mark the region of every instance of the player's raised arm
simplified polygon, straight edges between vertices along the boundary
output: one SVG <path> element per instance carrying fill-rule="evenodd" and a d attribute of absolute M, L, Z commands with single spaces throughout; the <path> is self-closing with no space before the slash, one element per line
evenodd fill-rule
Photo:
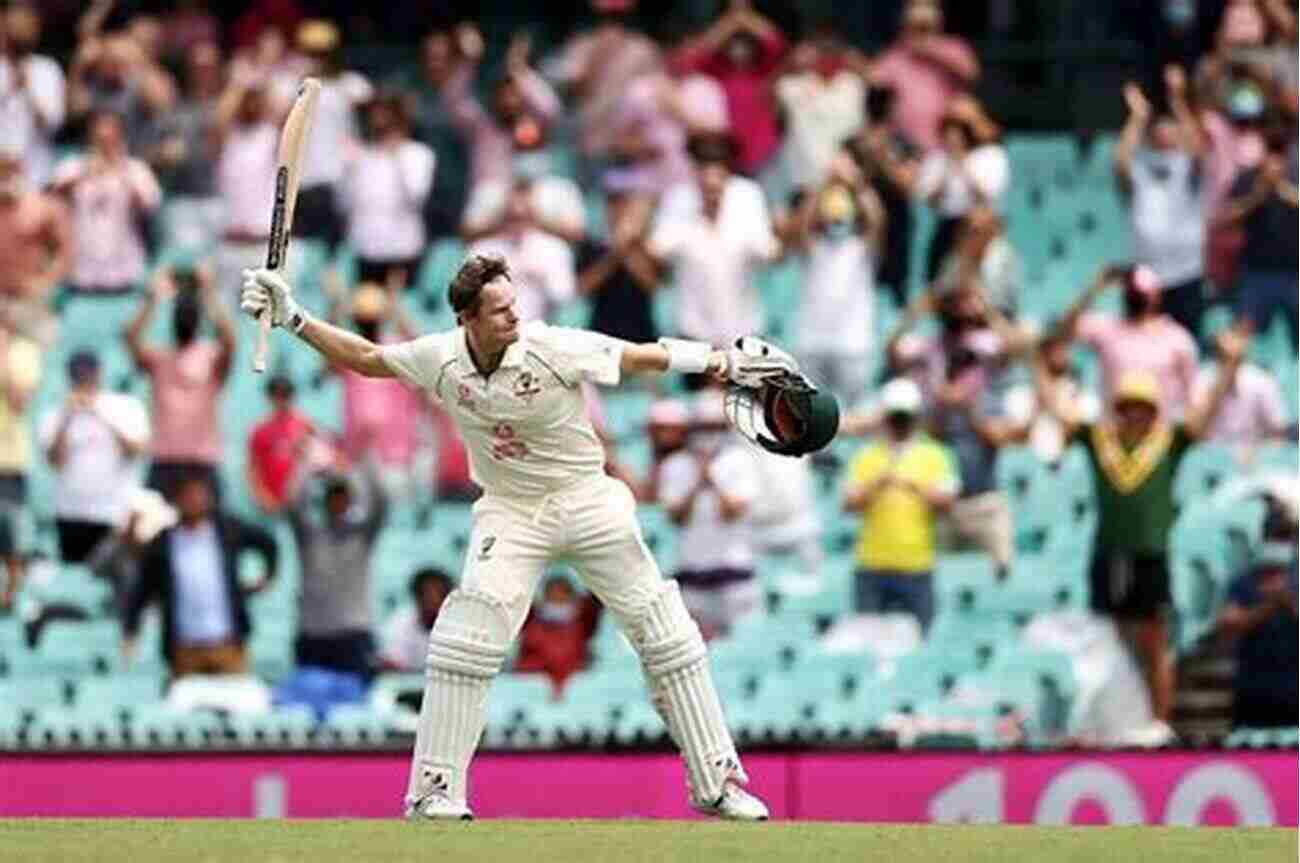
<path fill-rule="evenodd" d="M 367 377 L 393 377 L 394 373 L 382 359 L 379 346 L 361 336 L 314 318 L 301 308 L 293 297 L 291 287 L 285 279 L 277 273 L 267 269 L 245 270 L 241 299 L 241 310 L 255 319 L 264 312 L 270 315 L 271 325 L 289 330 L 314 348 L 331 363 L 347 368 Z"/>
<path fill-rule="evenodd" d="M 623 374 L 663 373 L 710 374 L 738 383 L 749 385 L 765 375 L 777 371 L 797 369 L 797 365 L 789 355 L 774 345 L 753 337 L 745 337 L 726 350 L 719 350 L 704 342 L 672 338 L 662 338 L 656 343 L 627 344 L 623 349 L 619 366 Z"/>

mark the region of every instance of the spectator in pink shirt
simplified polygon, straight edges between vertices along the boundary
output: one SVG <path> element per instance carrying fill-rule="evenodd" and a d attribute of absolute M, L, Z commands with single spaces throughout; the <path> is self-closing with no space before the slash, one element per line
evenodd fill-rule
<path fill-rule="evenodd" d="M 1083 342 L 1097 352 L 1101 363 L 1103 401 L 1110 405 L 1117 382 L 1128 372 L 1151 374 L 1160 384 L 1163 414 L 1180 420 L 1192 402 L 1194 385 L 1197 373 L 1197 349 L 1195 341 L 1187 330 L 1160 310 L 1161 286 L 1153 271 L 1144 266 L 1132 267 L 1108 266 L 1065 315 L 1059 326 L 1061 331 Z M 1085 311 L 1100 294 L 1115 283 L 1123 285 L 1123 315 L 1119 318 Z"/>
<path fill-rule="evenodd" d="M 218 411 L 220 394 L 229 373 L 235 346 L 234 328 L 217 293 L 211 271 L 203 267 L 190 271 L 159 270 L 142 305 L 127 327 L 125 335 L 127 346 L 136 365 L 151 378 L 153 434 L 151 448 L 152 462 L 145 484 L 172 500 L 182 478 L 197 475 L 205 477 L 214 491 L 219 490 L 218 471 L 223 452 Z M 170 349 L 146 344 L 145 333 L 160 302 L 174 297 L 172 325 L 175 345 Z M 212 322 L 217 340 L 199 339 L 199 329 L 205 315 Z"/>
<path fill-rule="evenodd" d="M 515 36 L 507 52 L 505 77 L 495 88 L 492 113 L 486 111 L 473 94 L 474 78 L 485 47 L 482 36 L 474 26 L 466 25 L 457 30 L 456 41 L 462 59 L 456 70 L 444 84 L 442 94 L 446 109 L 470 148 L 472 184 L 477 185 L 485 181 L 509 182 L 513 175 L 512 155 L 517 146 L 527 146 L 544 137 L 545 128 L 560 111 L 560 102 L 550 87 L 528 64 L 530 42 L 527 37 Z"/>
<path fill-rule="evenodd" d="M 770 79 L 786 49 L 787 43 L 779 29 L 768 19 L 744 2 L 733 0 L 728 11 L 703 33 L 684 41 L 672 61 L 677 71 L 702 73 L 716 79 L 725 93 L 732 131 L 740 145 L 735 166 L 742 172 L 752 176 L 766 164 L 779 145 L 780 137 L 775 111 L 770 96 Z"/>
<path fill-rule="evenodd" d="M 1220 369 L 1228 369 L 1233 375 L 1232 383 L 1223 398 L 1218 411 L 1210 420 L 1205 439 L 1231 448 L 1241 464 L 1248 465 L 1256 450 L 1272 439 L 1295 438 L 1294 425 L 1287 420 L 1285 403 L 1277 379 L 1264 368 L 1249 362 L 1230 362 L 1230 330 L 1218 332 L 1215 340 L 1215 363 L 1203 366 L 1197 376 L 1194 389 L 1194 398 L 1199 405 L 1207 400 L 1217 381 Z"/>
<path fill-rule="evenodd" d="M 73 264 L 70 282 L 73 289 L 92 293 L 115 293 L 129 291 L 144 279 L 147 253 L 141 224 L 160 206 L 161 192 L 152 170 L 143 162 L 128 155 L 121 117 L 110 112 L 95 112 L 89 122 L 89 154 L 68 158 L 55 170 L 54 189 L 70 197 L 73 228 Z"/>
<path fill-rule="evenodd" d="M 896 95 L 891 119 L 895 128 L 923 151 L 935 148 L 941 144 L 939 121 L 951 99 L 974 85 L 980 77 L 979 61 L 966 41 L 958 37 L 943 34 L 943 10 L 938 0 L 909 0 L 903 11 L 900 37 L 875 60 L 872 77 L 874 83 L 891 88 Z"/>

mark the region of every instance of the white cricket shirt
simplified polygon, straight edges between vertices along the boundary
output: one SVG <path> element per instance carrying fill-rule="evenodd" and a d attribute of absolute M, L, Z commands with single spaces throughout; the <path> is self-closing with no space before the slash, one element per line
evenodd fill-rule
<path fill-rule="evenodd" d="M 748 570 L 754 567 L 754 547 L 750 517 L 746 515 L 730 521 L 722 520 L 718 492 L 707 488 L 696 496 L 678 540 L 678 569 L 684 571 L 704 571 L 722 569 Z M 714 488 L 737 500 L 752 504 L 759 495 L 757 467 L 750 452 L 740 445 L 727 445 L 707 461 Z M 667 458 L 660 469 L 659 500 L 667 509 L 679 506 L 700 483 L 701 467 L 698 456 L 689 450 L 682 450 Z"/>
<path fill-rule="evenodd" d="M 462 328 L 380 348 L 383 361 L 402 380 L 429 393 L 444 407 L 460 432 L 469 454 L 472 479 L 490 495 L 518 498 L 537 498 L 604 473 L 605 452 L 591 424 L 581 386 L 584 381 L 610 386 L 618 383 L 624 342 L 592 332 L 531 322 L 521 326 L 519 339 L 506 350 L 499 368 L 486 377 L 475 369 Z"/>

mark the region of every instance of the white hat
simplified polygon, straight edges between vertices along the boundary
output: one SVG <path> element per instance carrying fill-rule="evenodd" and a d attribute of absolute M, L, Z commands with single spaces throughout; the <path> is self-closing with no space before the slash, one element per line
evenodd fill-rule
<path fill-rule="evenodd" d="M 914 415 L 920 412 L 923 399 L 921 391 L 917 384 L 909 378 L 895 378 L 887 383 L 882 389 L 880 397 L 881 409 L 886 413 L 903 413 Z"/>

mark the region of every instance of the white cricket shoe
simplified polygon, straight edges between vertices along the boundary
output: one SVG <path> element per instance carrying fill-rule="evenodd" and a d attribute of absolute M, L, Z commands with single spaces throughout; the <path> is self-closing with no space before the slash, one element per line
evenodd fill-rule
<path fill-rule="evenodd" d="M 450 798 L 443 794 L 433 793 L 423 798 L 406 808 L 405 816 L 408 821 L 473 821 L 473 813 L 467 806 L 453 802 Z"/>
<path fill-rule="evenodd" d="M 717 801 L 711 804 L 692 803 L 692 807 L 699 812 L 726 820 L 743 821 L 766 821 L 770 818 L 768 809 L 761 799 L 743 789 L 739 784 L 729 780 L 724 786 L 722 794 Z"/>

